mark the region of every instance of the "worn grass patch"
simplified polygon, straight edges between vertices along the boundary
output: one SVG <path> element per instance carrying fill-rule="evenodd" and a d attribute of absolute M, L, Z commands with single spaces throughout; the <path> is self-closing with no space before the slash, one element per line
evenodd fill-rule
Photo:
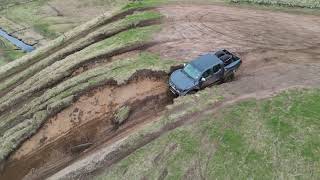
<path fill-rule="evenodd" d="M 164 135 L 139 149 L 100 175 L 96 179 L 115 179 L 120 177 L 127 178 L 133 177 L 138 178 L 150 177 L 155 178 L 164 177 L 168 179 L 197 179 L 201 178 L 210 179 L 293 179 L 317 179 L 320 175 L 320 110 L 320 90 L 293 90 L 284 92 L 275 97 L 261 101 L 251 100 L 245 101 L 224 109 L 214 114 L 203 114 L 193 125 L 182 126 Z"/>

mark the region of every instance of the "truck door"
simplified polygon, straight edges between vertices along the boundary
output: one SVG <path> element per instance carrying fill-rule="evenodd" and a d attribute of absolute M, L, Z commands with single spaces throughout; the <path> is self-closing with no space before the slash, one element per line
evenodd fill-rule
<path fill-rule="evenodd" d="M 213 70 L 213 83 L 214 83 L 218 81 L 222 78 L 224 74 L 224 70 L 221 65 L 222 64 L 217 64 L 219 65 L 214 66 L 212 72 Z"/>
<path fill-rule="evenodd" d="M 203 88 L 208 86 L 213 83 L 213 79 L 214 79 L 212 68 L 210 68 L 210 69 L 206 71 L 202 74 L 202 79 L 203 77 L 205 81 L 202 81 L 201 87 Z"/>

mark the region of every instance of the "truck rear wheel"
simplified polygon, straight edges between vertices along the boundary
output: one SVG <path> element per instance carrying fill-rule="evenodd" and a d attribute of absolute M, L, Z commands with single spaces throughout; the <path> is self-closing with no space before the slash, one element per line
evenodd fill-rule
<path fill-rule="evenodd" d="M 234 72 L 233 72 L 222 80 L 225 82 L 229 82 L 233 80 L 234 80 L 235 76 Z"/>

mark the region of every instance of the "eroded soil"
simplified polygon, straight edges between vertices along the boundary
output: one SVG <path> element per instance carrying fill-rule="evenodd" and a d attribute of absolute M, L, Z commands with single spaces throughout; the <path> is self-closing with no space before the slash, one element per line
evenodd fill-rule
<path fill-rule="evenodd" d="M 165 73 L 160 73 L 153 75 L 144 74 L 135 78 L 126 84 L 118 86 L 109 85 L 95 89 L 83 95 L 71 106 L 67 108 L 48 120 L 39 131 L 39 132 L 28 140 L 12 155 L 3 175 L 0 177 L 6 179 L 19 179 L 25 176 L 26 179 L 40 179 L 64 166 L 81 155 L 81 153 L 86 153 L 108 140 L 127 129 L 134 129 L 136 124 L 140 124 L 147 120 L 152 119 L 158 115 L 164 108 L 167 104 L 172 103 L 172 98 L 169 93 L 166 85 L 167 77 Z M 130 115 L 125 124 L 119 127 L 112 122 L 116 110 L 123 106 L 127 106 L 131 107 Z M 20 173 L 15 173 L 18 169 Z"/>

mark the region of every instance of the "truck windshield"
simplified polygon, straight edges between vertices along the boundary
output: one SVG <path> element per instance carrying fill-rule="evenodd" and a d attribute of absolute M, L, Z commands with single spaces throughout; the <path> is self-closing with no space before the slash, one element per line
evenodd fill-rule
<path fill-rule="evenodd" d="M 201 72 L 199 72 L 199 70 L 195 68 L 195 67 L 190 64 L 189 64 L 185 66 L 183 70 L 184 72 L 192 78 L 196 80 L 200 78 L 201 74 Z"/>

